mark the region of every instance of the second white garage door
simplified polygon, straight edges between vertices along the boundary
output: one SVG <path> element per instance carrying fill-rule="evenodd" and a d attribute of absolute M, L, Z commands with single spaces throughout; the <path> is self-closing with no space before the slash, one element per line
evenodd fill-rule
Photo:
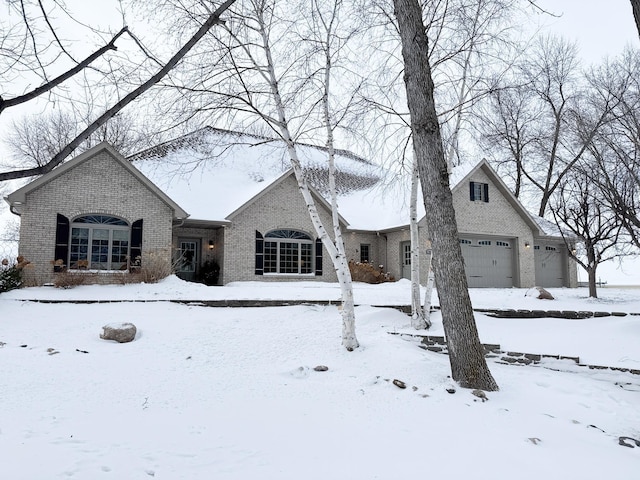
<path fill-rule="evenodd" d="M 460 242 L 465 263 L 465 269 L 469 287 L 473 288 L 484 287 L 514 287 L 514 260 L 513 239 L 487 239 L 464 236 L 460 236 Z"/>

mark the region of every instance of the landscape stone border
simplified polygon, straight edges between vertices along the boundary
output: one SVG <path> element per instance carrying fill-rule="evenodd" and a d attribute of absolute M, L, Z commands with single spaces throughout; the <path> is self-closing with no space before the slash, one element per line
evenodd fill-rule
<path fill-rule="evenodd" d="M 137 300 L 64 300 L 42 299 L 15 299 L 19 301 L 59 304 L 64 303 L 86 304 L 105 303 L 142 303 L 167 302 L 197 306 L 216 307 L 265 307 L 307 305 L 341 305 L 341 300 L 225 300 L 183 300 L 159 299 Z M 547 318 L 580 319 L 606 317 L 640 316 L 640 313 L 614 312 L 586 311 L 530 310 L 496 309 L 477 308 L 473 310 L 495 318 Z M 411 316 L 411 305 L 371 305 L 377 308 L 393 308 Z M 439 310 L 440 306 L 434 306 L 431 310 Z"/>
<path fill-rule="evenodd" d="M 588 368 L 594 370 L 609 370 L 629 373 L 640 376 L 640 369 L 632 369 L 621 367 L 615 367 L 596 365 L 581 363 L 579 357 L 558 355 L 529 353 L 510 351 L 504 351 L 499 344 L 482 344 L 485 351 L 485 357 L 493 359 L 499 363 L 517 365 L 528 365 L 541 363 L 544 359 L 557 360 L 567 360 L 573 362 L 578 366 Z M 419 339 L 420 343 L 419 347 L 432 352 L 448 355 L 448 350 L 447 343 L 445 337 L 441 336 L 435 336 L 394 332 L 388 332 L 389 334 L 407 338 Z"/>

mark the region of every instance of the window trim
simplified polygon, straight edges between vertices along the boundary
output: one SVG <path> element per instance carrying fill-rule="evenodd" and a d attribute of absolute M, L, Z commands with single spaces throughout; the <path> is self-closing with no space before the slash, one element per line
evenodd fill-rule
<path fill-rule="evenodd" d="M 263 276 L 279 276 L 312 277 L 316 275 L 315 263 L 317 254 L 314 250 L 318 245 L 309 234 L 295 229 L 276 229 L 266 233 L 263 238 L 262 258 Z M 296 271 L 283 271 L 295 264 Z"/>
<path fill-rule="evenodd" d="M 481 182 L 470 181 L 470 200 L 475 202 L 489 203 L 489 184 Z"/>
<path fill-rule="evenodd" d="M 117 216 L 98 214 L 85 214 L 77 217 L 70 222 L 68 237 L 68 255 L 66 259 L 69 270 L 80 271 L 128 271 L 132 244 L 132 226 L 125 220 Z M 74 234 L 86 229 L 86 242 L 74 244 Z M 96 231 L 106 230 L 108 238 L 104 239 L 97 238 Z M 126 232 L 126 239 L 113 238 L 115 231 L 120 232 Z M 123 245 L 115 245 L 114 242 L 125 242 L 125 253 L 114 251 Z M 94 259 L 96 255 L 106 255 L 106 262 Z M 124 261 L 114 261 L 114 255 L 124 258 Z M 100 245 L 101 240 L 106 240 L 106 245 Z M 76 238 L 80 240 L 85 237 L 77 236 Z M 105 263 L 105 268 L 101 265 Z M 107 250 L 103 250 L 105 246 Z"/>

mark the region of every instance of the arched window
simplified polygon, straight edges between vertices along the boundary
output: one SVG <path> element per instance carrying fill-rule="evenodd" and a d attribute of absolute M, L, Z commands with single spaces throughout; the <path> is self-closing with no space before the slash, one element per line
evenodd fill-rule
<path fill-rule="evenodd" d="M 313 274 L 313 249 L 314 243 L 309 235 L 301 231 L 281 229 L 272 231 L 266 234 L 264 238 L 264 274 Z"/>
<path fill-rule="evenodd" d="M 85 215 L 77 218 L 71 222 L 69 246 L 69 260 L 68 264 L 70 269 L 113 270 L 127 270 L 127 261 L 130 253 L 131 231 L 129 224 L 125 221 L 116 217 L 104 215 Z"/>

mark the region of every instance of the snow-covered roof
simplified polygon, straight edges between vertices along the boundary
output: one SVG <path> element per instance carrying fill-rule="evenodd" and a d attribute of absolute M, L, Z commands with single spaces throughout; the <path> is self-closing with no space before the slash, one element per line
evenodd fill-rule
<path fill-rule="evenodd" d="M 273 183 L 292 167 L 284 143 L 277 139 L 208 127 L 136 154 L 129 160 L 190 214 L 190 219 L 223 222 L 228 220 L 229 215 Z M 338 150 L 336 155 L 337 179 L 339 194 L 338 206 L 341 215 L 348 223 L 350 229 L 377 231 L 409 225 L 409 201 L 410 191 L 406 176 L 392 179 L 378 166 L 348 151 Z M 327 166 L 327 149 L 299 143 L 298 151 L 305 173 L 311 185 L 327 198 L 328 177 Z M 452 190 L 466 179 L 470 173 L 485 164 L 486 160 L 481 159 L 453 167 L 449 177 Z M 549 236 L 561 236 L 556 226 L 545 220 L 529 217 L 532 228 L 538 223 L 541 232 Z M 425 213 L 423 201 L 418 201 L 418 217 L 422 218 Z M 528 214 L 515 198 L 514 201 L 524 217 Z M 496 177 L 506 192 L 507 187 Z"/>
<path fill-rule="evenodd" d="M 259 136 L 210 128 L 205 128 L 188 135 L 139 153 L 130 158 L 133 164 L 154 182 L 189 213 L 191 219 L 222 221 L 231 213 L 255 196 L 291 168 L 285 145 L 282 141 Z M 338 190 L 343 193 L 369 188 L 380 181 L 380 169 L 370 162 L 344 150 L 338 150 L 335 158 L 337 173 Z M 298 153 L 304 170 L 310 183 L 322 193 L 326 193 L 328 184 L 327 163 L 327 150 L 321 147 L 302 144 L 298 146 Z"/>

